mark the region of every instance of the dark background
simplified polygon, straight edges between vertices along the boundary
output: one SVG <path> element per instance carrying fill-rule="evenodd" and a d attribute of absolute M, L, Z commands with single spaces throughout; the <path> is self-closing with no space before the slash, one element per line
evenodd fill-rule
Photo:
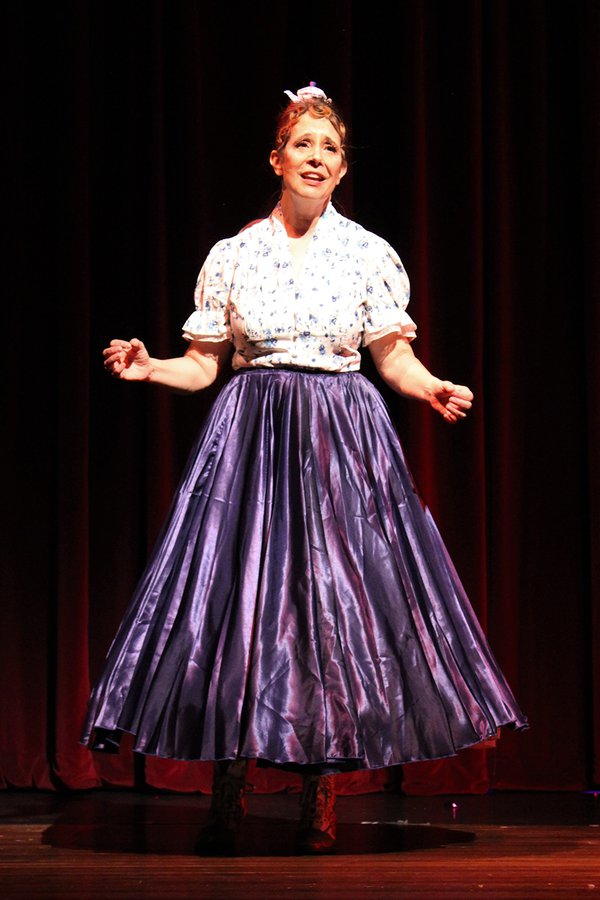
<path fill-rule="evenodd" d="M 417 481 L 435 517 L 507 677 L 532 724 L 526 734 L 504 734 L 495 749 L 465 751 L 455 760 L 404 767 L 404 788 L 408 793 L 506 789 L 580 790 L 600 782 L 600 649 L 595 639 L 600 613 L 599 357 L 600 3 L 481 0 L 337 3 L 247 3 L 239 13 L 222 1 L 79 2 L 7 4 L 2 15 L 4 289 L 2 438 L 5 536 L 0 615 L 0 784 L 7 787 L 88 788 L 102 784 L 207 789 L 208 766 L 131 758 L 94 759 L 77 741 L 88 691 L 141 571 L 211 394 L 187 398 L 113 381 L 103 374 L 100 351 L 111 337 L 143 338 L 155 356 L 183 352 L 179 329 L 191 310 L 195 277 L 211 244 L 271 209 L 277 187 L 268 163 L 274 117 L 285 102 L 284 92 L 315 80 L 342 106 L 351 129 L 351 166 L 339 198 L 342 211 L 393 243 L 413 280 L 410 312 L 419 325 L 418 354 L 435 373 L 472 386 L 477 401 L 469 420 L 454 430 L 419 405 L 388 397 Z M 347 790 L 366 790 L 398 784 L 398 771 L 349 778 Z M 273 790 L 288 783 L 283 775 L 259 775 L 258 789 Z"/>

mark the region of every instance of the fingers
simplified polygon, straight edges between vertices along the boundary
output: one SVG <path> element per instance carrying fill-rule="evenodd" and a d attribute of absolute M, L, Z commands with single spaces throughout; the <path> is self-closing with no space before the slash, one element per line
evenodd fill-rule
<path fill-rule="evenodd" d="M 130 341 L 115 339 L 111 340 L 109 346 L 102 351 L 104 358 L 104 367 L 112 376 L 119 377 L 129 367 L 137 355 L 141 352 L 145 351 L 145 345 L 138 339 L 134 338 Z"/>
<path fill-rule="evenodd" d="M 431 405 L 442 417 L 448 424 L 455 424 L 460 418 L 464 418 L 466 414 L 462 411 L 445 402 L 441 402 L 438 400 L 434 400 Z"/>
<path fill-rule="evenodd" d="M 132 345 L 130 341 L 116 340 L 111 340 L 109 346 L 103 350 L 103 354 L 106 358 L 106 356 L 116 352 L 121 351 L 127 352 L 131 349 Z"/>
<path fill-rule="evenodd" d="M 445 405 L 442 415 L 445 421 L 451 424 L 455 424 L 460 420 L 466 418 L 466 411 L 451 402 L 450 402 Z"/>
<path fill-rule="evenodd" d="M 456 385 L 451 382 L 445 381 L 440 384 L 441 389 L 441 393 L 445 394 L 448 397 L 460 402 L 465 401 L 469 403 L 473 400 L 473 393 L 469 388 L 463 385 Z"/>
<path fill-rule="evenodd" d="M 127 354 L 131 352 L 132 346 L 130 342 L 121 340 L 112 340 L 109 346 L 103 350 L 104 362 L 104 367 L 112 376 L 119 377 L 127 365 Z"/>
<path fill-rule="evenodd" d="M 467 401 L 471 402 L 473 399 L 473 393 L 467 386 L 461 385 L 454 385 L 453 388 L 454 388 L 453 393 L 456 398 Z"/>
<path fill-rule="evenodd" d="M 473 394 L 469 388 L 463 385 L 456 385 L 451 382 L 445 381 L 440 383 L 440 389 L 437 395 L 438 410 L 446 422 L 450 424 L 455 424 L 459 421 L 465 418 L 472 406 Z"/>
<path fill-rule="evenodd" d="M 448 401 L 446 405 L 447 408 L 457 415 L 464 416 L 472 407 L 471 401 L 463 399 L 462 398 L 453 396 Z"/>
<path fill-rule="evenodd" d="M 131 343 L 126 341 L 118 340 L 112 340 L 109 346 L 102 351 L 104 358 L 104 362 L 105 366 L 119 358 L 123 358 L 125 354 L 131 349 Z"/>
<path fill-rule="evenodd" d="M 136 338 L 134 338 L 129 341 L 118 339 L 111 340 L 109 346 L 102 351 L 105 355 L 117 350 L 122 350 L 126 352 L 133 350 L 137 351 L 141 350 L 145 350 L 145 346 L 142 341 Z"/>
<path fill-rule="evenodd" d="M 441 388 L 442 392 L 449 396 L 450 396 L 456 391 L 456 386 L 452 382 L 448 381 L 441 381 Z"/>
<path fill-rule="evenodd" d="M 451 385 L 452 390 L 448 392 L 449 382 L 444 382 L 443 386 L 447 399 L 442 401 L 448 410 L 462 418 L 472 406 L 473 394 L 468 387 L 461 385 Z"/>
<path fill-rule="evenodd" d="M 448 421 L 456 422 L 457 421 L 466 418 L 467 412 L 472 408 L 472 402 L 460 398 L 452 397 L 445 405 L 445 409 L 444 418 Z"/>
<path fill-rule="evenodd" d="M 126 367 L 126 363 L 124 359 L 121 355 L 116 355 L 105 360 L 104 365 L 105 370 L 111 375 L 119 377 Z"/>

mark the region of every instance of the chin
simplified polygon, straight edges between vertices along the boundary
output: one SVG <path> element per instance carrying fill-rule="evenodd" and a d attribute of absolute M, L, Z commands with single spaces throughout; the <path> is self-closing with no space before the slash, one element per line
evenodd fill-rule
<path fill-rule="evenodd" d="M 311 199 L 317 201 L 327 201 L 331 195 L 332 192 L 329 187 L 325 188 L 321 186 L 318 188 L 313 188 L 302 185 L 300 189 L 296 193 L 304 199 Z"/>

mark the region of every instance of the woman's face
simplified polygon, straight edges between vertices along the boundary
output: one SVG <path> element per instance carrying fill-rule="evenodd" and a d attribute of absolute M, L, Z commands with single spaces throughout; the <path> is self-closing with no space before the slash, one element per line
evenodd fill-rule
<path fill-rule="evenodd" d="M 271 151 L 270 162 L 276 174 L 282 176 L 283 188 L 299 198 L 327 201 L 347 171 L 347 165 L 342 154 L 339 134 L 327 118 L 318 118 L 307 112 L 300 117 L 292 128 L 287 142 L 282 151 Z"/>

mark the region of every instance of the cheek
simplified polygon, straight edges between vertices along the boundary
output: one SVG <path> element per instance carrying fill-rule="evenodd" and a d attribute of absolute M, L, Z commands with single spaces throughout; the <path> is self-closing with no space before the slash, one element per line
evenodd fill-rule
<path fill-rule="evenodd" d="M 285 162 L 282 169 L 282 173 L 283 177 L 294 177 L 297 173 L 301 165 L 301 161 L 294 159 L 288 158 Z"/>
<path fill-rule="evenodd" d="M 299 162 L 302 158 L 302 154 L 297 151 L 290 150 L 285 153 L 284 159 L 284 163 L 287 168 L 292 168 L 298 165 Z"/>

